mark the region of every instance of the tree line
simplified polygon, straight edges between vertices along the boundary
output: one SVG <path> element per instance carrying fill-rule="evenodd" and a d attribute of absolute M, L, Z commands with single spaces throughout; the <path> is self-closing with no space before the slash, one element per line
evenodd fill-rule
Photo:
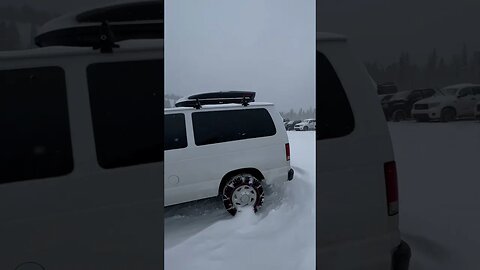
<path fill-rule="evenodd" d="M 381 65 L 374 61 L 365 63 L 367 69 L 375 81 L 379 83 L 388 82 L 394 82 L 400 90 L 406 90 L 418 88 L 441 88 L 445 86 L 465 82 L 476 83 L 480 83 L 480 51 L 475 51 L 470 54 L 465 43 L 463 45 L 459 51 L 448 57 L 441 56 L 434 48 L 428 55 L 424 63 L 419 65 L 412 62 L 409 52 L 402 52 L 397 61 L 385 66 Z"/>

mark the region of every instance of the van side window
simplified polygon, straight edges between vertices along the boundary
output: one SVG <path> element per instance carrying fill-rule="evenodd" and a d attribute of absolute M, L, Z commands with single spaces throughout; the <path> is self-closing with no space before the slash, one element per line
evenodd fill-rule
<path fill-rule="evenodd" d="M 97 63 L 87 66 L 87 73 L 91 112 L 93 124 L 97 159 L 100 166 L 107 169 L 163 161 L 163 108 L 164 104 L 163 95 L 164 80 L 163 75 L 163 60 L 147 60 L 143 61 Z"/>
<path fill-rule="evenodd" d="M 39 68 L 8 70 L 0 71 L 0 184 L 10 182 L 60 176 L 71 173 L 74 166 L 72 152 L 65 75 L 63 69 L 59 67 L 43 67 Z"/>
<path fill-rule="evenodd" d="M 164 138 L 164 150 L 180 149 L 187 147 L 187 138 L 186 133 L 185 118 L 184 114 L 169 114 L 165 115 L 164 122 L 165 137 Z"/>
<path fill-rule="evenodd" d="M 193 125 L 195 142 L 197 146 L 226 142 L 254 138 L 272 136 L 276 134 L 276 131 L 274 123 L 269 113 L 266 109 L 245 109 L 241 110 L 218 111 L 206 112 L 196 112 L 192 114 Z"/>
<path fill-rule="evenodd" d="M 345 136 L 351 133 L 354 128 L 354 120 L 353 113 L 343 87 L 332 65 L 325 55 L 317 51 L 316 60 L 316 108 L 318 124 L 316 130 L 316 136 L 317 140 L 320 140 Z"/>

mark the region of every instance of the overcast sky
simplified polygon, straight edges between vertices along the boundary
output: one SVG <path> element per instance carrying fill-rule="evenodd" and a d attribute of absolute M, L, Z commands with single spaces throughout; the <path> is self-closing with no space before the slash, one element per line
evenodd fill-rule
<path fill-rule="evenodd" d="M 480 25 L 480 0 L 474 0 L 327 0 L 317 1 L 317 28 L 322 31 L 337 32 L 347 35 L 352 43 L 353 47 L 363 60 L 377 60 L 383 63 L 390 63 L 398 58 L 401 51 L 409 51 L 413 60 L 424 63 L 428 54 L 433 48 L 437 48 L 438 53 L 449 58 L 452 53 L 460 52 L 463 42 L 465 42 L 470 53 L 475 50 L 480 50 L 480 35 L 478 29 Z"/>
<path fill-rule="evenodd" d="M 241 90 L 252 90 L 257 92 L 257 101 L 273 102 L 283 111 L 294 109 L 314 107 L 315 75 L 315 19 L 314 0 L 186 0 L 166 0 L 165 5 L 165 42 L 166 92 L 182 96 L 199 92 Z"/>

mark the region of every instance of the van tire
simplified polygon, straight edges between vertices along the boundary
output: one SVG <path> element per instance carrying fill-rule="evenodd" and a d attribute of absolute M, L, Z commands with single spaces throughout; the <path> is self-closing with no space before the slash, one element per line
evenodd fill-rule
<path fill-rule="evenodd" d="M 448 107 L 446 108 L 444 108 L 441 113 L 441 121 L 443 122 L 447 122 L 454 121 L 456 118 L 456 113 L 455 109 Z"/>
<path fill-rule="evenodd" d="M 226 182 L 224 187 L 222 191 L 222 199 L 225 207 L 228 212 L 233 216 L 238 212 L 237 207 L 246 206 L 253 206 L 254 213 L 255 211 L 256 213 L 263 203 L 264 199 L 264 192 L 261 180 L 257 179 L 256 177 L 251 174 L 247 173 L 240 173 L 232 177 Z M 248 199 L 248 196 L 252 196 L 249 201 L 246 200 L 242 202 L 242 199 Z M 238 195 L 244 193 L 245 197 L 242 198 Z"/>

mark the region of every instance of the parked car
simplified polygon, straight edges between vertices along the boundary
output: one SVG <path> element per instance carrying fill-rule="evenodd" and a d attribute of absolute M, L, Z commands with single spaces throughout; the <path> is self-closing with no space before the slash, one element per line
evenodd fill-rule
<path fill-rule="evenodd" d="M 433 89 L 428 88 L 426 89 L 418 89 L 398 92 L 388 99 L 382 103 L 382 107 L 387 120 L 397 121 L 401 121 L 411 117 L 411 110 L 414 103 L 425 98 L 433 96 L 437 92 Z"/>
<path fill-rule="evenodd" d="M 411 112 L 414 118 L 418 121 L 440 120 L 444 122 L 454 121 L 456 119 L 460 117 L 474 117 L 474 106 L 480 99 L 480 85 L 476 84 L 464 83 L 466 84 L 460 84 L 448 86 L 440 90 L 439 93 L 429 98 L 421 100 L 415 103 Z"/>
<path fill-rule="evenodd" d="M 306 119 L 302 121 L 301 122 L 294 125 L 294 130 L 298 131 L 302 131 L 315 130 L 316 128 L 316 120 L 314 119 Z"/>
<path fill-rule="evenodd" d="M 353 56 L 345 37 L 335 34 L 317 33 L 316 72 L 316 98 L 317 118 L 320 124 L 316 131 L 316 190 L 317 206 L 316 210 L 317 269 L 341 270 L 348 269 L 366 270 L 377 269 L 408 269 L 410 249 L 407 243 L 401 240 L 399 228 L 399 208 L 396 167 L 391 139 L 387 125 L 373 85 L 363 64 Z"/>
<path fill-rule="evenodd" d="M 0 269 L 162 269 L 163 263 L 159 254 L 163 245 L 163 148 L 163 111 L 158 109 L 163 106 L 163 3 L 159 1 L 144 1 L 96 8 L 52 20 L 40 29 L 36 41 L 40 48 L 0 52 L 0 121 L 2 125 L 0 145 L 0 256 Z M 115 36 L 115 41 L 108 36 L 111 31 Z M 101 25 L 106 19 L 112 22 Z"/>
<path fill-rule="evenodd" d="M 392 82 L 387 82 L 383 83 L 377 84 L 377 94 L 381 96 L 383 95 L 394 94 L 398 92 L 398 89 L 396 85 Z"/>
<path fill-rule="evenodd" d="M 226 104 L 236 102 L 230 98 L 221 105 L 213 105 L 212 98 L 208 99 L 210 105 L 202 105 L 202 98 L 195 94 L 177 103 L 177 108 L 165 109 L 165 136 L 164 140 L 165 158 L 165 206 L 183 203 L 211 197 L 219 196 L 222 200 L 227 211 L 234 216 L 241 207 L 252 206 L 255 211 L 260 208 L 264 200 L 264 187 L 275 183 L 292 180 L 294 172 L 290 165 L 290 147 L 287 135 L 280 115 L 273 104 L 255 102 L 239 104 Z M 218 95 L 217 101 L 221 102 L 225 93 L 209 93 L 213 95 Z M 236 101 L 242 103 L 241 98 Z"/>
<path fill-rule="evenodd" d="M 480 101 L 476 103 L 475 108 L 475 118 L 476 120 L 480 120 Z"/>
<path fill-rule="evenodd" d="M 299 120 L 292 120 L 294 121 L 290 121 L 285 124 L 286 131 L 287 130 L 289 131 L 294 130 L 295 125 L 303 121 Z"/>

